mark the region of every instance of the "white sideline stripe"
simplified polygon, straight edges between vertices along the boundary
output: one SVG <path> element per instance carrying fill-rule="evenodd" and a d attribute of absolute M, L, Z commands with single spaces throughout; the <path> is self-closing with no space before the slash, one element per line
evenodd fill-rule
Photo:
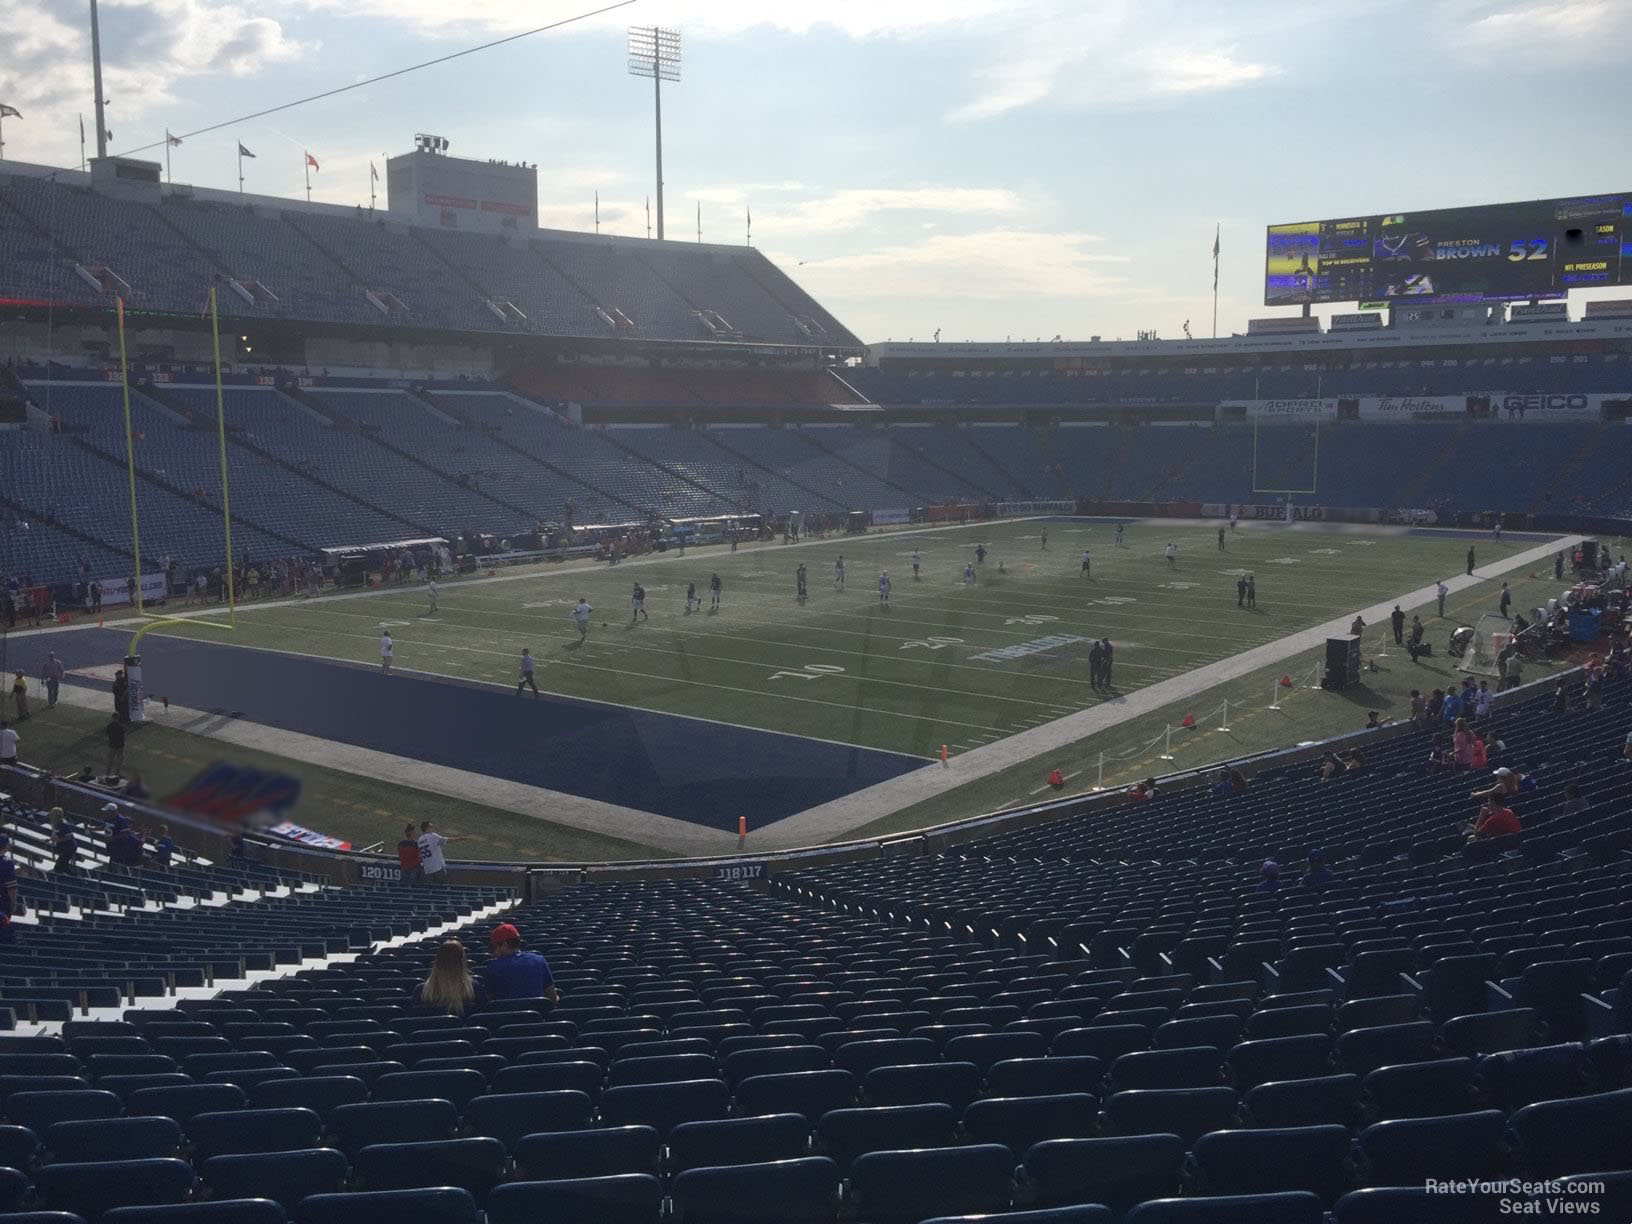
<path fill-rule="evenodd" d="M 147 702 L 148 721 L 234 745 L 438 795 L 459 798 L 498 809 L 689 856 L 717 855 L 736 852 L 736 835 L 657 814 L 365 748 L 186 707 Z M 103 692 L 66 682 L 58 700 L 77 707 L 106 711 L 107 699 Z M 393 818 L 381 817 L 383 828 Z"/>
<path fill-rule="evenodd" d="M 925 767 L 788 817 L 766 830 L 759 840 L 787 848 L 810 846 L 841 839 L 885 816 L 996 773 L 1045 752 L 1063 749 L 1093 734 L 1316 647 L 1330 635 L 1345 634 L 1352 619 L 1351 613 L 1073 714 L 990 745 L 971 750 L 954 761 L 951 768 Z M 1464 575 L 1444 580 L 1451 594 L 1552 558 L 1557 550 L 1574 547 L 1586 537 L 1567 534 Z M 1368 625 L 1384 622 L 1396 602 L 1407 611 L 1435 604 L 1436 587 L 1429 585 L 1359 610 Z"/>

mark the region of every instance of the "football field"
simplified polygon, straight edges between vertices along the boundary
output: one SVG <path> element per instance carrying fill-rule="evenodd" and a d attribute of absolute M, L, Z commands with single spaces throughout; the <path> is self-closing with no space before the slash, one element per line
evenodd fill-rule
<path fill-rule="evenodd" d="M 1462 571 L 1470 538 L 1394 529 L 1243 524 L 1219 547 L 1213 525 L 1131 523 L 1118 547 L 1113 525 L 1097 520 L 1030 520 L 830 538 L 794 546 L 755 544 L 733 554 L 718 546 L 640 558 L 613 567 L 580 563 L 443 583 L 434 614 L 421 587 L 405 586 L 360 597 L 330 597 L 243 609 L 235 634 L 167 625 L 148 635 L 171 634 L 374 666 L 382 629 L 395 639 L 395 669 L 512 690 L 524 646 L 537 660 L 537 683 L 545 693 L 927 758 L 983 745 Z M 1114 643 L 1112 687 L 1098 691 L 1089 683 L 1088 650 L 1096 637 Z M 1482 565 L 1534 546 L 1536 539 L 1500 541 L 1473 539 Z M 1238 609 L 1236 581 L 1243 571 L 1256 577 L 1257 607 Z M 582 640 L 568 613 L 582 595 L 594 608 L 589 631 Z M 634 622 L 630 593 L 637 580 L 646 588 L 646 618 Z M 710 607 L 709 582 L 716 572 L 723 586 L 719 610 Z M 807 566 L 808 598 L 796 598 L 796 568 Z M 687 583 L 696 583 L 701 609 L 686 610 Z M 1495 604 L 1466 591 L 1457 603 Z M 888 572 L 889 601 L 880 600 L 880 576 Z M 844 558 L 842 589 L 834 568 Z"/>

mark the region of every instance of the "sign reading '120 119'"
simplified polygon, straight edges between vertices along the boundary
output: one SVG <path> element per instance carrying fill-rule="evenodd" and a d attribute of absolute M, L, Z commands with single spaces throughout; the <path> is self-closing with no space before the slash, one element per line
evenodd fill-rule
<path fill-rule="evenodd" d="M 1632 191 L 1593 196 L 1271 225 L 1267 231 L 1265 301 L 1269 305 L 1398 300 L 1483 301 L 1562 297 L 1569 289 L 1632 284 Z"/>

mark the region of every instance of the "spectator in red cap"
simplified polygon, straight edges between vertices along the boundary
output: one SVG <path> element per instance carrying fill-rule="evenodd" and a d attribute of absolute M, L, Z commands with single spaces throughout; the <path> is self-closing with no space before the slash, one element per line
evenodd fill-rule
<path fill-rule="evenodd" d="M 426 981 L 415 988 L 414 1002 L 418 1006 L 453 1015 L 463 1015 L 467 1009 L 487 1003 L 489 997 L 482 980 L 470 974 L 464 946 L 459 941 L 451 939 L 441 943 Z"/>
<path fill-rule="evenodd" d="M 542 997 L 558 1003 L 560 996 L 553 982 L 553 977 L 547 959 L 539 953 L 521 950 L 521 935 L 512 923 L 500 923 L 490 934 L 492 957 L 484 969 L 484 978 L 489 994 L 493 999 L 534 998 Z"/>

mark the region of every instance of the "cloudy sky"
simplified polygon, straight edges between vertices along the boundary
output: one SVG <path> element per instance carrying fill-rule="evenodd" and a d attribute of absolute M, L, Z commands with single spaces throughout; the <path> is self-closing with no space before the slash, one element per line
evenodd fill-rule
<path fill-rule="evenodd" d="M 598 190 L 603 230 L 642 236 L 653 175 L 650 86 L 625 75 L 624 27 L 635 22 L 677 26 L 685 37 L 684 80 L 664 93 L 668 236 L 693 237 L 699 201 L 705 240 L 741 242 L 751 206 L 754 244 L 805 284 L 866 340 L 1086 337 L 1210 328 L 1213 230 L 1222 226 L 1221 333 L 1262 314 L 1263 226 L 1275 221 L 1625 189 L 1632 0 L 700 0 L 637 0 L 612 12 L 411 75 L 188 140 L 172 153 L 176 181 L 235 187 L 235 141 L 250 147 L 249 190 L 300 196 L 303 147 L 320 159 L 313 197 L 343 204 L 367 202 L 369 160 L 408 150 L 417 130 L 448 136 L 455 155 L 538 163 L 542 224 L 589 229 Z M 582 12 L 597 0 L 100 0 L 113 153 L 231 118 Z M 25 115 L 5 124 L 6 158 L 55 165 L 78 165 L 77 114 L 92 110 L 86 0 L 7 0 L 0 97 Z"/>

